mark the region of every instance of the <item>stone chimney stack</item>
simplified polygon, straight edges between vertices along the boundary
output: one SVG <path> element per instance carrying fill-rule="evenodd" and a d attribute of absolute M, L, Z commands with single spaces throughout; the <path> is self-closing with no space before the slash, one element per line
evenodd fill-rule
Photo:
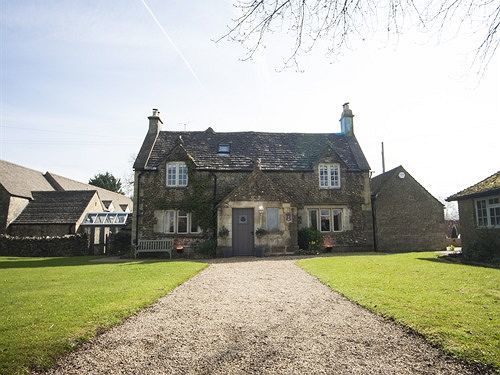
<path fill-rule="evenodd" d="M 351 109 L 349 107 L 349 103 L 347 102 L 343 104 L 343 111 L 341 115 L 340 121 L 341 127 L 341 133 L 346 135 L 350 135 L 350 136 L 354 135 L 353 124 L 353 118 L 354 116 Z"/>
<path fill-rule="evenodd" d="M 148 133 L 158 134 L 161 129 L 161 124 L 163 124 L 163 123 L 159 116 L 160 112 L 159 113 L 158 109 L 153 109 L 153 115 L 148 117 L 149 121 L 149 128 Z"/>

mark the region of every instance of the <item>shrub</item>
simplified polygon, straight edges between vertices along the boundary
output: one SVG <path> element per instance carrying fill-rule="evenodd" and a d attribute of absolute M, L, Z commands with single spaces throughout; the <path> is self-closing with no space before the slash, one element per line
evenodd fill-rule
<path fill-rule="evenodd" d="M 217 241 L 214 239 L 209 239 L 199 242 L 195 245 L 195 250 L 196 252 L 210 257 L 214 257 L 216 254 Z"/>
<path fill-rule="evenodd" d="M 131 245 L 131 231 L 125 230 L 121 230 L 116 233 L 113 233 L 110 235 L 107 249 L 107 255 L 131 255 L 132 246 Z"/>
<path fill-rule="evenodd" d="M 300 249 L 309 252 L 317 252 L 322 250 L 322 243 L 323 241 L 322 237 L 321 232 L 316 229 L 310 228 L 303 228 L 298 231 L 298 244 Z"/>
<path fill-rule="evenodd" d="M 89 254 L 87 234 L 76 234 L 74 235 L 48 237 L 15 237 L 4 235 L 0 235 L 0 256 L 14 256 L 37 257 L 66 256 L 80 256 Z"/>
<path fill-rule="evenodd" d="M 500 236 L 498 236 L 498 230 L 492 229 L 481 229 L 476 231 L 476 237 L 470 246 L 464 247 L 463 252 L 464 259 L 471 260 L 489 261 L 493 260 L 500 259 Z"/>

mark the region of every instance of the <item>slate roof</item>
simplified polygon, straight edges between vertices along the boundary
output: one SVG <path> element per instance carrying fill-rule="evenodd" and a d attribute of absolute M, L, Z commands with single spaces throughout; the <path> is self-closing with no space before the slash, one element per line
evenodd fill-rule
<path fill-rule="evenodd" d="M 446 201 L 455 201 L 468 198 L 474 197 L 478 197 L 491 194 L 500 193 L 500 170 L 492 175 L 474 185 L 471 186 L 447 198 Z"/>
<path fill-rule="evenodd" d="M 262 170 L 311 170 L 315 162 L 317 162 L 322 152 L 329 147 L 338 154 L 349 170 L 358 171 L 366 171 L 370 169 L 367 161 L 355 137 L 343 134 L 317 133 L 276 133 L 254 132 L 236 132 L 216 133 L 210 128 L 205 131 L 178 132 L 170 131 L 161 131 L 153 143 L 152 134 L 148 133 L 134 165 L 134 169 L 156 169 L 169 153 L 180 143 L 195 163 L 197 169 L 210 170 L 253 170 L 256 159 L 261 158 Z M 223 156 L 217 154 L 219 144 L 230 144 L 230 154 Z M 147 148 L 152 143 L 152 149 Z"/>
<path fill-rule="evenodd" d="M 71 224 L 75 223 L 80 219 L 89 203 L 97 191 L 79 191 L 32 191 L 33 198 L 19 216 L 14 220 L 12 224 Z"/>
<path fill-rule="evenodd" d="M 4 160 L 0 160 L 0 183 L 7 191 L 11 195 L 31 199 L 32 197 L 32 191 L 38 190 L 39 191 L 53 191 L 54 189 L 52 185 L 47 181 L 41 172 L 24 167 Z"/>
<path fill-rule="evenodd" d="M 98 191 L 100 197 L 102 201 L 112 201 L 114 208 L 117 212 L 123 211 L 120 205 L 125 204 L 129 206 L 131 212 L 133 208 L 133 203 L 131 199 L 126 196 L 122 194 L 117 193 L 98 187 L 80 182 L 49 172 L 44 175 L 57 186 L 57 190 L 81 190 Z"/>

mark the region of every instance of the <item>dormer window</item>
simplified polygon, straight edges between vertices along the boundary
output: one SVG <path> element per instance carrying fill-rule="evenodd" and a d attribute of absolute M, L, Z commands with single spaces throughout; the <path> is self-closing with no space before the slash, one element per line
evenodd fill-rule
<path fill-rule="evenodd" d="M 333 188 L 340 188 L 340 169 L 339 164 L 319 164 L 318 169 L 319 167 L 319 187 L 324 189 Z"/>
<path fill-rule="evenodd" d="M 188 170 L 185 162 L 168 162 L 166 166 L 166 187 L 184 187 L 188 185 Z"/>
<path fill-rule="evenodd" d="M 230 153 L 230 144 L 219 144 L 218 147 L 218 155 L 229 155 Z"/>

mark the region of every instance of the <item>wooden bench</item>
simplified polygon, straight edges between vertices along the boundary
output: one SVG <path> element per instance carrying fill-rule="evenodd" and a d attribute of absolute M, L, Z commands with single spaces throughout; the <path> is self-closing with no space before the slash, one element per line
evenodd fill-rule
<path fill-rule="evenodd" d="M 136 258 L 138 254 L 142 252 L 167 252 L 172 259 L 172 252 L 174 245 L 174 239 L 159 239 L 157 240 L 139 240 L 137 245 L 135 249 L 135 253 L 134 255 Z"/>

